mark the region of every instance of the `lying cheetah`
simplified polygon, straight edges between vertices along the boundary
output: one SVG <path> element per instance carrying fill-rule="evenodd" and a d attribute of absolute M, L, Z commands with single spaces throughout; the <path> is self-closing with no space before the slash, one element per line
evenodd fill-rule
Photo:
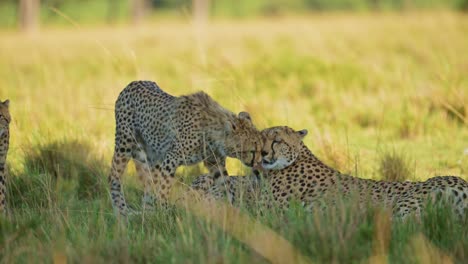
<path fill-rule="evenodd" d="M 263 130 L 264 141 L 262 167 L 266 169 L 262 183 L 261 200 L 271 201 L 284 208 L 288 206 L 292 199 L 300 201 L 308 210 L 323 209 L 326 204 L 335 203 L 337 198 L 357 197 L 362 207 L 368 202 L 382 205 L 392 209 L 395 217 L 403 219 L 412 213 L 418 218 L 421 214 L 424 206 L 428 200 L 437 201 L 438 197 L 446 198 L 457 214 L 466 217 L 468 205 L 468 183 L 459 177 L 451 176 L 443 176 L 435 177 L 423 182 L 389 182 L 364 179 L 342 174 L 338 171 L 326 165 L 317 158 L 313 154 L 301 140 L 307 135 L 307 130 L 295 131 L 288 127 L 275 127 Z M 238 190 L 231 186 L 236 186 L 235 177 L 229 177 L 227 182 L 215 183 L 209 188 L 205 188 L 207 193 L 213 197 L 224 197 L 227 193 L 231 196 L 235 196 Z"/>
<path fill-rule="evenodd" d="M 0 214 L 4 214 L 6 210 L 6 162 L 7 154 L 9 147 L 9 124 L 11 120 L 9 109 L 9 100 L 2 102 L 0 100 Z"/>
<path fill-rule="evenodd" d="M 248 113 L 242 112 L 237 116 L 222 107 L 209 96 L 202 92 L 176 97 L 164 92 L 155 82 L 147 81 L 136 81 L 129 84 L 120 94 L 115 105 L 116 130 L 115 141 L 115 148 L 109 180 L 113 206 L 122 215 L 127 215 L 128 209 L 122 191 L 120 179 L 130 159 L 135 162 L 137 173 L 144 183 L 145 189 L 144 204 L 152 204 L 152 198 L 150 194 L 154 193 L 158 202 L 166 200 L 174 180 L 175 171 L 179 166 L 192 164 L 203 161 L 214 178 L 227 175 L 225 164 L 226 157 L 232 157 L 240 159 L 245 165 L 253 166 L 261 161 L 261 134 L 254 126 Z"/>

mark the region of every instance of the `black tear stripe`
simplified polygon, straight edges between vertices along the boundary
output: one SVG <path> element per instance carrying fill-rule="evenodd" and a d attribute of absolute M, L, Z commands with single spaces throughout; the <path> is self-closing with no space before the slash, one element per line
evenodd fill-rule
<path fill-rule="evenodd" d="M 254 166 L 255 156 L 255 152 L 254 150 L 253 155 L 250 165 L 252 168 Z"/>
<path fill-rule="evenodd" d="M 261 177 L 260 172 L 259 170 L 255 169 L 253 169 L 253 173 L 252 180 L 255 187 L 256 189 L 256 187 L 260 186 Z"/>
<path fill-rule="evenodd" d="M 274 141 L 272 141 L 271 145 L 272 155 L 272 159 L 275 159 L 275 151 L 273 147 L 276 142 Z"/>

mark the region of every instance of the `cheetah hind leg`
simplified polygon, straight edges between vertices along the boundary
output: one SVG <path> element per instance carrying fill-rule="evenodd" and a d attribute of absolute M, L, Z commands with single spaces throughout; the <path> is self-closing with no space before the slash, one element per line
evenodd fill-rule
<path fill-rule="evenodd" d="M 153 204 L 156 206 L 167 209 L 169 206 L 168 201 L 171 189 L 175 181 L 175 170 L 176 166 L 171 167 L 169 164 L 171 164 L 170 160 L 169 162 L 163 162 L 162 166 L 158 165 L 152 166 L 151 171 L 151 189 L 150 187 L 151 194 L 154 194 Z"/>
<path fill-rule="evenodd" d="M 154 210 L 154 208 L 155 198 L 153 194 L 153 190 L 155 189 L 155 184 L 153 180 L 152 173 L 151 169 L 147 162 L 143 162 L 136 160 L 134 160 L 136 170 L 139 180 L 143 183 L 144 187 L 144 194 L 142 198 L 142 209 L 143 211 L 148 210 Z"/>
<path fill-rule="evenodd" d="M 130 158 L 124 151 L 120 151 L 117 147 L 113 156 L 110 174 L 108 179 L 110 187 L 110 191 L 113 207 L 116 214 L 125 217 L 129 214 L 129 209 L 127 206 L 122 189 L 121 181 L 121 177 L 125 170 Z"/>
<path fill-rule="evenodd" d="M 225 158 L 210 157 L 210 158 L 204 160 L 203 162 L 205 166 L 209 171 L 210 176 L 216 181 L 217 179 L 228 176 L 228 173 L 226 167 L 226 162 Z"/>

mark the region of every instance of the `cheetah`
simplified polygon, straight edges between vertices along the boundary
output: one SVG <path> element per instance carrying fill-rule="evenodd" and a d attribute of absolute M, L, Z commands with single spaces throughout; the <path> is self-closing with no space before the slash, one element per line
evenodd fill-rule
<path fill-rule="evenodd" d="M 423 182 L 392 182 L 363 179 L 344 174 L 326 165 L 315 156 L 301 140 L 308 134 L 307 130 L 295 131 L 287 126 L 281 126 L 263 130 L 264 143 L 262 151 L 262 157 L 263 176 L 257 180 L 255 185 L 248 185 L 238 186 L 236 177 L 230 177 L 220 182 L 216 182 L 207 177 L 200 176 L 191 184 L 194 189 L 202 189 L 205 195 L 219 199 L 229 196 L 236 197 L 240 189 L 248 186 L 247 192 L 253 191 L 257 200 L 270 206 L 274 203 L 281 208 L 287 208 L 292 200 L 299 201 L 309 211 L 325 209 L 329 204 L 335 204 L 337 198 L 357 198 L 361 208 L 369 202 L 391 208 L 396 218 L 403 219 L 412 214 L 419 218 L 428 200 L 437 201 L 442 197 L 446 198 L 456 214 L 465 217 L 468 206 L 468 183 L 461 178 L 453 176 L 442 176 L 434 177 Z M 248 182 L 248 176 L 242 177 L 244 182 Z M 261 192 L 261 197 L 258 196 L 257 192 Z"/>
<path fill-rule="evenodd" d="M 9 111 L 9 100 L 3 101 L 5 102 L 0 101 L 0 215 L 6 213 L 6 173 L 7 175 L 6 166 L 6 162 L 7 154 L 9 147 L 9 126 L 11 119 Z"/>
<path fill-rule="evenodd" d="M 419 218 L 426 203 L 430 200 L 438 202 L 442 196 L 452 207 L 455 213 L 465 218 L 468 207 L 468 184 L 464 179 L 454 176 L 438 176 L 423 182 L 397 182 L 379 181 L 368 179 L 363 179 L 344 174 L 326 165 L 316 157 L 302 141 L 307 134 L 307 130 L 296 131 L 286 126 L 280 126 L 267 129 L 262 131 L 264 142 L 262 152 L 262 167 L 267 170 L 266 183 L 272 193 L 273 198 L 280 207 L 287 207 L 292 199 L 300 201 L 308 210 L 323 209 L 321 201 L 325 200 L 335 204 L 336 197 L 357 197 L 361 206 L 368 202 L 381 205 L 392 209 L 395 218 L 403 219 L 410 215 L 414 215 Z"/>
<path fill-rule="evenodd" d="M 169 94 L 162 90 L 154 81 L 134 81 L 124 88 L 120 94 L 115 104 L 115 117 L 116 121 L 115 146 L 109 178 L 110 190 L 113 206 L 120 215 L 126 216 L 129 211 L 121 188 L 121 177 L 130 159 L 134 161 L 137 173 L 144 184 L 144 191 L 143 204 L 150 206 L 154 203 L 154 197 L 158 203 L 163 203 L 168 199 L 168 195 L 173 184 L 176 169 L 182 165 L 189 165 L 203 161 L 209 172 L 215 178 L 228 175 L 225 165 L 226 157 L 238 158 L 246 165 L 251 167 L 261 162 L 261 135 L 254 125 L 249 114 L 241 111 L 237 116 L 221 106 L 204 92 L 198 92 L 191 94 L 177 97 Z"/>

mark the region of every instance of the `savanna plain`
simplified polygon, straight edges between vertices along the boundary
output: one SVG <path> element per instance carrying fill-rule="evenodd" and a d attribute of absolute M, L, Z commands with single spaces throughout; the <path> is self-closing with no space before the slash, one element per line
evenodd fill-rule
<path fill-rule="evenodd" d="M 351 201 L 328 215 L 311 215 L 295 205 L 285 212 L 244 206 L 239 212 L 244 215 L 235 225 L 249 227 L 240 220 L 248 218 L 292 246 L 286 248 L 274 243 L 258 245 L 266 240 L 246 241 L 225 231 L 222 225 L 184 208 L 175 206 L 132 216 L 124 224 L 116 219 L 111 206 L 107 184 L 114 139 L 114 103 L 120 91 L 132 80 L 141 79 L 155 80 L 167 93 L 180 95 L 202 90 L 233 112 L 248 111 L 259 129 L 280 125 L 310 130 L 304 142 L 320 159 L 343 172 L 364 178 L 395 180 L 424 180 L 437 175 L 457 175 L 467 180 L 468 161 L 468 17 L 457 12 L 434 12 L 387 14 L 318 14 L 298 17 L 260 18 L 234 22 L 220 19 L 205 25 L 171 20 L 154 21 L 140 25 L 45 27 L 37 34 L 23 34 L 7 30 L 0 31 L 0 100 L 10 99 L 12 119 L 9 157 L 8 200 L 9 216 L 0 220 L 0 263 L 71 262 L 97 263 L 110 262 L 203 263 L 260 263 L 272 261 L 263 252 L 273 251 L 276 255 L 298 253 L 302 262 L 331 263 L 468 263 L 468 223 L 452 216 L 448 209 L 429 210 L 421 220 L 387 221 L 386 212 L 377 208 L 361 213 Z M 131 164 L 124 178 L 124 190 L 130 206 L 139 211 L 142 189 Z M 200 165 L 178 169 L 178 185 L 174 190 L 174 196 L 196 176 L 205 171 Z M 245 175 L 249 171 L 232 158 L 227 166 L 231 175 Z"/>

